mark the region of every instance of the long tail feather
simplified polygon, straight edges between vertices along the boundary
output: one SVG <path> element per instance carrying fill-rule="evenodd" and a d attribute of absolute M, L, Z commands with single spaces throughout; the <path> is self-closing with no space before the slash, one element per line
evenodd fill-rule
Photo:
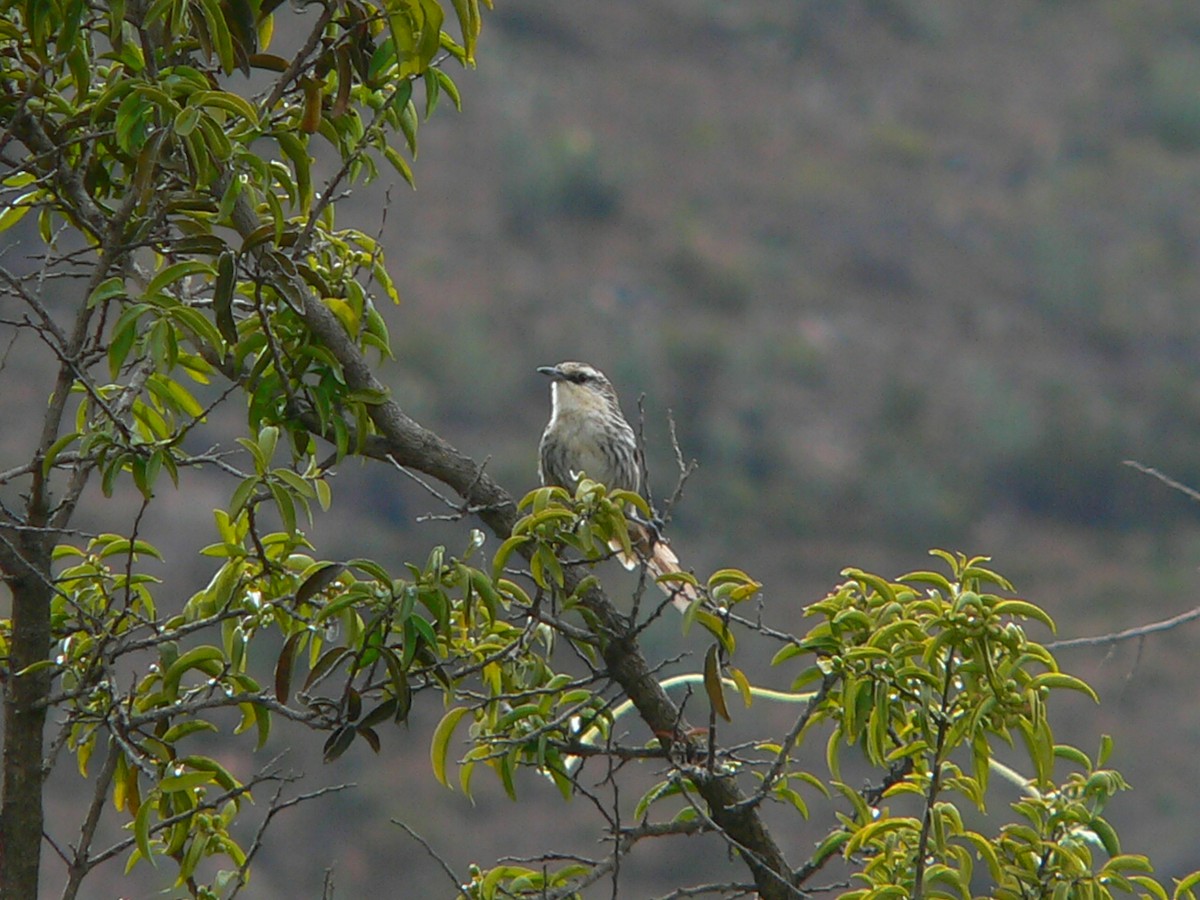
<path fill-rule="evenodd" d="M 651 555 L 647 562 L 649 571 L 656 579 L 663 575 L 682 572 L 678 557 L 665 542 L 658 541 L 653 546 Z M 698 588 L 689 582 L 675 582 L 659 583 L 659 587 L 672 598 L 672 602 L 681 613 L 686 611 L 691 603 L 701 596 Z"/>
<path fill-rule="evenodd" d="M 683 571 L 677 556 L 667 543 L 661 539 L 654 539 L 647 528 L 637 523 L 631 523 L 630 535 L 635 553 L 625 553 L 618 541 L 609 545 L 618 553 L 618 557 L 626 569 L 634 570 L 644 559 L 649 572 L 656 580 L 663 575 L 678 573 Z M 659 583 L 660 590 L 672 598 L 672 602 L 682 614 L 701 594 L 696 586 L 686 582 Z"/>

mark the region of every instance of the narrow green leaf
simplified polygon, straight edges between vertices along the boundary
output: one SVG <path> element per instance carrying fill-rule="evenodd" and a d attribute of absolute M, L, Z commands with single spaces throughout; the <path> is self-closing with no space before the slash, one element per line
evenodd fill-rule
<path fill-rule="evenodd" d="M 134 824 L 134 830 L 136 845 L 142 857 L 148 861 L 153 867 L 157 865 L 150 844 L 150 817 L 157 804 L 147 802 L 141 804 L 135 817 Z"/>
<path fill-rule="evenodd" d="M 435 777 L 443 786 L 450 788 L 446 773 L 448 749 L 455 728 L 464 715 L 469 711 L 467 707 L 454 707 L 446 713 L 436 727 L 433 736 L 431 744 L 431 763 Z"/>
<path fill-rule="evenodd" d="M 173 745 L 178 741 L 190 735 L 200 731 L 218 731 L 217 726 L 211 722 L 201 719 L 190 719 L 171 726 L 162 736 L 161 740 L 164 744 Z"/>
<path fill-rule="evenodd" d="M 1035 677 L 1030 683 L 1029 688 L 1034 689 L 1043 687 L 1052 688 L 1066 688 L 1083 693 L 1090 697 L 1094 702 L 1099 703 L 1099 697 L 1091 687 L 1081 679 L 1061 672 L 1048 672 Z"/>
<path fill-rule="evenodd" d="M 206 664 L 216 664 L 219 672 L 219 665 L 224 659 L 223 651 L 213 645 L 204 645 L 192 649 L 179 656 L 168 668 L 163 676 L 164 692 L 173 699 L 177 691 L 182 675 L 192 668 L 202 668 L 207 674 L 211 674 L 212 665 L 206 667 Z"/>
<path fill-rule="evenodd" d="M 198 106 L 222 109 L 244 119 L 251 124 L 258 124 L 258 116 L 254 106 L 241 96 L 227 91 L 196 91 L 189 99 L 189 103 Z"/>
<path fill-rule="evenodd" d="M 161 293 L 166 286 L 189 276 L 198 275 L 215 276 L 216 272 L 210 264 L 201 260 L 192 259 L 182 261 L 168 265 L 157 273 L 146 288 L 145 295 L 151 298 Z"/>
<path fill-rule="evenodd" d="M 731 721 L 724 697 L 720 666 L 720 644 L 712 644 L 706 653 L 704 665 L 703 678 L 704 686 L 712 708 L 714 712 L 726 721 Z"/>
<path fill-rule="evenodd" d="M 338 663 L 348 655 L 350 649 L 341 645 L 330 649 L 323 654 L 312 667 L 310 673 L 301 689 L 301 693 L 307 693 L 314 683 L 326 675 Z"/>
<path fill-rule="evenodd" d="M 326 763 L 332 762 L 341 756 L 352 745 L 356 732 L 354 726 L 344 725 L 336 728 L 323 747 L 323 758 Z"/>
<path fill-rule="evenodd" d="M 1023 618 L 1029 618 L 1043 623 L 1052 633 L 1056 631 L 1055 623 L 1047 613 L 1035 604 L 1019 599 L 1005 599 L 992 608 L 994 613 L 1000 615 L 1010 615 Z"/>
<path fill-rule="evenodd" d="M 430 70 L 446 94 L 450 97 L 457 111 L 462 112 L 462 102 L 460 93 L 457 86 L 448 74 L 439 68 L 434 68 Z"/>
<path fill-rule="evenodd" d="M 124 296 L 126 292 L 124 281 L 121 277 L 112 277 L 107 279 L 95 288 L 89 296 L 87 303 L 90 308 L 115 297 Z"/>
<path fill-rule="evenodd" d="M 282 526 L 287 534 L 292 535 L 297 534 L 297 521 L 295 505 L 292 495 L 277 482 L 272 481 L 267 485 L 274 500 L 282 521 Z"/>
<path fill-rule="evenodd" d="M 186 792 L 207 784 L 212 783 L 215 779 L 214 773 L 210 771 L 190 771 L 164 778 L 159 784 L 159 788 L 163 793 Z"/>
<path fill-rule="evenodd" d="M 217 327 L 220 334 L 229 345 L 237 344 L 238 338 L 237 329 L 232 310 L 232 305 L 236 280 L 236 256 L 230 251 L 225 251 L 218 257 L 217 274 L 213 297 L 213 308 Z"/>
<path fill-rule="evenodd" d="M 833 778 L 838 781 L 841 781 L 839 755 L 839 746 L 841 738 L 843 734 L 840 724 L 832 732 L 827 742 L 826 753 L 826 763 L 828 770 Z"/>
<path fill-rule="evenodd" d="M 175 117 L 173 124 L 173 129 L 178 136 L 185 137 L 194 131 L 202 114 L 199 108 L 189 105 L 182 108 Z"/>
<path fill-rule="evenodd" d="M 274 676 L 276 699 L 285 704 L 289 701 L 291 694 L 291 682 L 295 655 L 300 642 L 305 636 L 305 631 L 297 631 L 288 637 L 282 649 L 276 664 Z"/>
<path fill-rule="evenodd" d="M 1195 887 L 1200 886 L 1200 869 L 1190 874 L 1181 880 L 1177 882 L 1173 896 L 1176 898 L 1192 893 Z"/>
<path fill-rule="evenodd" d="M 389 146 L 385 146 L 383 150 L 384 156 L 393 167 L 404 179 L 410 186 L 415 188 L 415 177 L 413 171 L 408 163 L 397 150 Z"/>
<path fill-rule="evenodd" d="M 1095 834 L 1105 848 L 1105 852 L 1111 857 L 1110 864 L 1120 857 L 1121 853 L 1119 838 L 1114 828 L 1104 819 L 1098 816 L 1093 818 L 1087 823 L 1087 827 Z"/>
<path fill-rule="evenodd" d="M 31 199 L 36 199 L 41 191 L 32 191 L 19 196 L 6 205 L 0 213 L 0 232 L 9 229 L 22 219 L 33 207 Z"/>
<path fill-rule="evenodd" d="M 42 461 L 42 472 L 44 477 L 48 474 L 58 456 L 69 445 L 79 439 L 80 435 L 77 431 L 64 435 L 56 440 L 48 449 Z"/>
<path fill-rule="evenodd" d="M 346 569 L 344 563 L 328 562 L 318 566 L 310 572 L 297 590 L 295 596 L 295 603 L 300 604 L 309 602 L 311 598 L 332 584 Z"/>
<path fill-rule="evenodd" d="M 235 66 L 232 38 L 221 9 L 218 0 L 197 0 L 199 6 L 203 13 L 205 24 L 218 58 L 226 75 L 231 74 Z"/>

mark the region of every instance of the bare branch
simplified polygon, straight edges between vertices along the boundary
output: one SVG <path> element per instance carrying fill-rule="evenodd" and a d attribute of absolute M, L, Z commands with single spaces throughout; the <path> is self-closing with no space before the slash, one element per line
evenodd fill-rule
<path fill-rule="evenodd" d="M 1052 641 L 1043 645 L 1047 650 L 1054 650 L 1085 646 L 1103 646 L 1134 639 L 1139 639 L 1151 634 L 1168 631 L 1200 618 L 1200 606 L 1167 619 L 1107 634 L 1089 637 L 1082 637 Z"/>
<path fill-rule="evenodd" d="M 229 900 L 237 896 L 248 882 L 250 865 L 257 854 L 262 848 L 266 831 L 274 817 L 283 811 L 304 802 L 354 787 L 355 783 L 346 783 L 324 787 L 286 800 L 280 800 L 286 785 L 295 778 L 285 778 L 279 783 L 273 796 L 269 807 L 257 831 L 243 863 L 238 870 L 236 883 L 229 896 Z"/>
<path fill-rule="evenodd" d="M 1170 488 L 1183 494 L 1193 501 L 1200 502 L 1200 492 L 1174 479 L 1157 469 L 1133 460 L 1125 460 L 1124 464 L 1142 473 L 1150 476 L 1158 480 Z"/>
<path fill-rule="evenodd" d="M 429 856 L 438 864 L 451 882 L 456 893 L 461 892 L 466 882 L 455 874 L 453 870 L 449 865 L 423 837 L 403 821 L 396 819 L 390 821 L 405 831 L 410 837 L 421 845 Z"/>
<path fill-rule="evenodd" d="M 108 744 L 104 765 L 96 780 L 93 792 L 93 797 L 81 829 L 79 842 L 72 859 L 68 860 L 68 880 L 62 894 L 62 900 L 75 900 L 82 880 L 97 864 L 90 859 L 90 848 L 107 799 L 107 794 L 115 772 L 120 752 L 111 739 Z"/>

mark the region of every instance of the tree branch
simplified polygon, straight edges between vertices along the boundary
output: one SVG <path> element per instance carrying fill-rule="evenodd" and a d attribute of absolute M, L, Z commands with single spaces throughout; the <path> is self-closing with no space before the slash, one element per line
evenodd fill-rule
<path fill-rule="evenodd" d="M 384 447 L 398 465 L 413 468 L 450 486 L 495 534 L 507 539 L 517 519 L 516 501 L 471 458 L 407 415 L 394 399 L 370 406 L 370 415 Z M 589 611 L 601 641 L 601 653 L 609 674 L 633 703 L 645 724 L 667 749 L 681 744 L 683 758 L 693 758 L 701 751 L 681 713 L 654 676 L 628 621 L 602 591 L 595 587 L 582 595 L 580 603 Z M 746 797 L 731 778 L 695 772 L 692 776 L 715 824 L 743 857 L 764 900 L 780 900 L 797 896 L 787 861 L 755 807 L 745 805 Z M 348 389 L 388 395 L 362 352 L 329 308 L 299 283 L 291 282 L 297 290 L 290 292 L 308 298 L 299 311 L 311 333 L 338 361 Z M 244 196 L 239 198 L 231 214 L 235 227 L 245 238 L 262 223 Z M 566 572 L 565 591 L 573 594 L 582 579 L 574 570 Z M 212 187 L 219 197 L 223 192 L 229 177 L 228 172 Z M 277 270 L 274 277 L 290 282 L 287 272 Z M 264 265 L 275 264 L 263 253 Z"/>

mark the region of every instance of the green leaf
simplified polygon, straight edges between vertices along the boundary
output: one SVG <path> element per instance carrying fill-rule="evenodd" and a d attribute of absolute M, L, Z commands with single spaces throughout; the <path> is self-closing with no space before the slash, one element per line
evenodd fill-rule
<path fill-rule="evenodd" d="M 1056 745 L 1054 749 L 1054 753 L 1057 758 L 1065 759 L 1078 766 L 1085 771 L 1091 772 L 1092 768 L 1091 761 L 1086 754 L 1077 748 L 1067 745 Z"/>
<path fill-rule="evenodd" d="M 445 787 L 450 788 L 446 773 L 448 749 L 455 728 L 464 715 L 469 711 L 467 707 L 454 707 L 446 713 L 436 727 L 432 738 L 430 755 L 433 771 L 436 779 Z"/>
<path fill-rule="evenodd" d="M 335 582 L 336 580 L 346 568 L 344 564 L 333 562 L 328 562 L 318 566 L 310 572 L 297 590 L 295 596 L 295 603 L 300 604 L 309 602 L 311 598 Z"/>
<path fill-rule="evenodd" d="M 42 461 L 42 469 L 43 477 L 45 477 L 53 466 L 55 461 L 64 448 L 79 439 L 81 435 L 77 431 L 64 435 L 56 440 L 48 449 Z"/>
<path fill-rule="evenodd" d="M 831 733 L 827 742 L 826 753 L 826 763 L 828 770 L 833 778 L 838 781 L 841 781 L 839 755 L 839 746 L 843 733 L 841 726 L 837 726 Z"/>
<path fill-rule="evenodd" d="M 164 793 L 169 793 L 182 791 L 186 792 L 207 784 L 212 783 L 215 779 L 214 773 L 210 771 L 190 771 L 164 778 L 159 784 L 159 789 Z"/>
<path fill-rule="evenodd" d="M 1181 880 L 1177 882 L 1173 896 L 1176 898 L 1192 893 L 1193 889 L 1200 885 L 1200 869 L 1190 874 Z"/>
<path fill-rule="evenodd" d="M 136 845 L 142 857 L 148 861 L 151 865 L 156 867 L 156 861 L 151 849 L 149 834 L 150 830 L 150 817 L 156 805 L 150 802 L 143 802 L 139 808 L 134 821 L 134 830 Z"/>
<path fill-rule="evenodd" d="M 124 280 L 119 277 L 112 277 L 105 280 L 93 290 L 88 299 L 88 307 L 91 308 L 109 299 L 126 295 Z"/>
<path fill-rule="evenodd" d="M 268 483 L 268 488 L 274 500 L 282 521 L 282 525 L 287 535 L 295 535 L 297 531 L 297 523 L 295 503 L 291 494 L 277 482 L 273 481 Z"/>
<path fill-rule="evenodd" d="M 323 758 L 326 763 L 332 762 L 341 756 L 351 745 L 357 732 L 354 726 L 348 725 L 343 725 L 334 730 L 330 737 L 325 743 L 323 749 Z"/>
<path fill-rule="evenodd" d="M 291 694 L 291 683 L 293 667 L 296 653 L 301 640 L 305 637 L 306 632 L 302 630 L 291 634 L 285 642 L 275 667 L 275 694 L 278 701 L 285 704 L 289 701 Z"/>
<path fill-rule="evenodd" d="M 1171 900 L 1165 890 L 1156 880 L 1149 876 L 1133 875 L 1128 879 L 1133 883 L 1137 884 L 1147 891 L 1149 896 L 1158 900 Z M 1177 894 L 1176 897 L 1181 899 L 1186 897 L 1190 900 L 1194 900 L 1194 896 L 1189 891 L 1182 894 Z"/>
<path fill-rule="evenodd" d="M 39 195 L 41 191 L 31 191 L 17 197 L 4 207 L 0 214 L 0 231 L 7 230 L 18 222 L 33 208 L 33 204 L 29 201 Z"/>
<path fill-rule="evenodd" d="M 474 50 L 482 25 L 478 4 L 478 0 L 451 0 L 459 23 L 467 63 L 474 65 Z"/>
<path fill-rule="evenodd" d="M 425 119 L 428 120 L 435 110 L 440 92 L 440 85 L 436 78 L 437 69 L 428 69 L 422 76 L 425 93 L 426 102 L 425 107 Z"/>
<path fill-rule="evenodd" d="M 848 843 L 852 836 L 850 832 L 842 830 L 836 830 L 828 835 L 818 846 L 811 859 L 809 865 L 818 868 L 827 860 L 835 854 L 841 853 L 844 846 Z"/>
<path fill-rule="evenodd" d="M 204 17 L 204 22 L 222 68 L 227 75 L 231 73 L 235 67 L 235 62 L 232 38 L 218 0 L 197 0 Z"/>
<path fill-rule="evenodd" d="M 192 649 L 181 655 L 169 666 L 163 676 L 163 691 L 173 700 L 177 694 L 180 681 L 183 675 L 192 668 L 201 668 L 205 673 L 210 675 L 214 674 L 214 668 L 212 664 L 216 664 L 215 672 L 220 670 L 219 663 L 224 661 L 224 653 L 218 648 L 211 645 L 203 645 Z"/>
<path fill-rule="evenodd" d="M 306 212 L 310 208 L 313 197 L 313 190 L 311 178 L 311 161 L 306 142 L 290 132 L 278 132 L 274 136 L 279 145 L 281 151 L 291 164 L 295 174 L 299 197 L 299 207 L 302 212 Z"/>
<path fill-rule="evenodd" d="M 189 99 L 189 103 L 194 105 L 221 109 L 243 118 L 253 125 L 258 125 L 258 115 L 253 105 L 239 95 L 225 91 L 196 91 Z"/>
<path fill-rule="evenodd" d="M 156 373 L 147 380 L 147 388 L 163 403 L 164 407 L 177 410 L 182 413 L 195 419 L 200 419 L 203 415 L 204 409 L 195 398 L 183 385 L 171 378 Z"/>
<path fill-rule="evenodd" d="M 720 644 L 714 644 L 709 647 L 705 657 L 703 677 L 703 683 L 713 711 L 726 721 L 732 721 L 725 702 L 720 667 Z"/>
<path fill-rule="evenodd" d="M 1090 697 L 1094 702 L 1099 703 L 1099 697 L 1087 683 L 1080 679 L 1065 673 L 1057 672 L 1048 672 L 1035 677 L 1029 684 L 1029 689 L 1036 689 L 1044 687 L 1051 688 L 1066 688 L 1083 693 Z"/>
<path fill-rule="evenodd" d="M 410 186 L 415 188 L 415 176 L 409 164 L 402 156 L 399 152 L 390 146 L 385 146 L 383 149 L 384 156 L 393 167 Z"/>
<path fill-rule="evenodd" d="M 310 673 L 301 689 L 302 693 L 307 693 L 313 684 L 329 672 L 332 668 L 349 654 L 349 647 L 339 646 L 330 649 L 323 654 L 312 667 Z"/>
<path fill-rule="evenodd" d="M 178 741 L 192 734 L 202 731 L 218 732 L 218 728 L 214 723 L 201 719 L 190 719 L 171 726 L 162 736 L 161 740 L 164 744 L 173 745 Z"/>
<path fill-rule="evenodd" d="M 939 573 L 935 572 L 922 570 L 913 572 L 900 576 L 897 580 L 903 583 L 919 583 L 928 584 L 936 588 L 944 597 L 948 597 L 954 592 L 949 580 Z"/>
<path fill-rule="evenodd" d="M 742 670 L 734 667 L 730 667 L 729 672 L 729 676 L 734 682 L 746 708 L 752 707 L 753 699 L 752 686 L 749 680 Z"/>
<path fill-rule="evenodd" d="M 457 86 L 448 74 L 438 67 L 430 70 L 439 83 L 441 88 L 451 99 L 457 111 L 462 112 L 462 107 L 461 96 Z"/>
<path fill-rule="evenodd" d="M 1105 848 L 1105 852 L 1111 857 L 1109 864 L 1111 865 L 1121 855 L 1120 842 L 1117 833 L 1107 821 L 1100 817 L 1094 817 L 1087 823 L 1087 827 L 1095 834 Z"/>
<path fill-rule="evenodd" d="M 107 353 L 109 365 L 110 375 L 114 380 L 120 371 L 138 335 L 138 319 L 149 307 L 145 304 L 138 303 L 126 308 L 114 325 Z"/>
<path fill-rule="evenodd" d="M 220 334 L 229 345 L 237 344 L 238 334 L 232 310 L 233 297 L 236 280 L 236 256 L 230 251 L 225 251 L 218 257 L 217 274 L 213 297 L 213 308 L 218 330 Z"/>
<path fill-rule="evenodd" d="M 185 137 L 194 131 L 202 113 L 197 107 L 189 105 L 182 108 L 176 116 L 173 123 L 173 129 L 178 136 Z"/>
<path fill-rule="evenodd" d="M 1045 624 L 1052 633 L 1056 631 L 1056 625 L 1047 613 L 1035 604 L 1020 599 L 1006 599 L 995 605 L 992 611 L 998 615 L 1010 615 L 1022 618 L 1030 618 Z"/>

